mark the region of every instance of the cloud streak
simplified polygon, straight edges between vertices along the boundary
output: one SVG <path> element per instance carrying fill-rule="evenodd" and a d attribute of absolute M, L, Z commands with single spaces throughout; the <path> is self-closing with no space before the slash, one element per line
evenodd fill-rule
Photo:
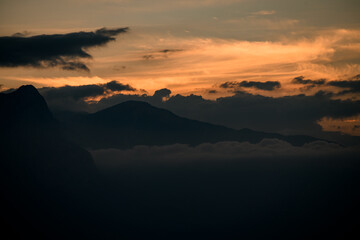
<path fill-rule="evenodd" d="M 0 37 L 0 67 L 21 67 L 19 66 L 42 68 L 59 67 L 65 70 L 73 70 L 90 71 L 88 67 L 81 59 L 93 58 L 87 50 L 97 46 L 102 46 L 111 41 L 114 41 L 116 36 L 120 34 L 128 31 L 128 28 L 120 28 L 112 29 L 102 28 L 92 32 L 75 32 L 66 34 L 40 35 L 27 37 L 19 34 L 11 36 Z"/>
<path fill-rule="evenodd" d="M 281 87 L 281 86 L 280 82 L 274 81 L 259 82 L 251 81 L 244 81 L 240 82 L 226 82 L 220 85 L 220 88 L 226 88 L 224 89 L 231 88 L 235 89 L 243 87 L 244 88 L 255 88 L 260 90 L 271 91 L 272 91 Z"/>
<path fill-rule="evenodd" d="M 353 80 L 347 81 L 345 80 L 335 81 L 331 81 L 327 84 L 338 88 L 347 89 L 338 93 L 338 95 L 343 95 L 351 93 L 359 93 L 360 91 L 360 76 L 358 75 L 352 78 Z"/>
<path fill-rule="evenodd" d="M 360 92 L 360 75 L 356 75 L 356 76 L 350 78 L 346 80 L 337 80 L 329 81 L 325 79 L 320 79 L 316 80 L 306 79 L 302 76 L 297 77 L 292 80 L 292 83 L 297 84 L 306 85 L 305 90 L 308 90 L 312 88 L 319 87 L 329 87 L 327 86 L 335 87 L 341 89 L 347 89 L 336 93 L 335 95 L 340 96 L 348 94 L 355 94 Z"/>
<path fill-rule="evenodd" d="M 268 15 L 272 15 L 276 13 L 276 11 L 272 10 L 260 10 L 262 11 L 253 12 L 252 15 L 259 15 L 263 16 Z"/>

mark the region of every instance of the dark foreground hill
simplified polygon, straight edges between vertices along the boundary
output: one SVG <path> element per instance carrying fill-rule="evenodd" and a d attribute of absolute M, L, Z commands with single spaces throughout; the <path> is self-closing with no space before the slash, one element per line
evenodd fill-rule
<path fill-rule="evenodd" d="M 50 176 L 55 183 L 64 179 L 56 179 L 65 174 L 70 177 L 75 177 L 82 181 L 81 177 L 86 178 L 85 174 L 91 174 L 95 168 L 91 155 L 87 151 L 65 139 L 61 131 L 59 124 L 53 117 L 47 106 L 46 102 L 33 86 L 22 86 L 17 91 L 7 94 L 0 94 L 0 110 L 1 114 L 0 123 L 2 129 L 0 139 L 2 155 L 7 161 L 3 161 L 4 164 L 14 171 L 27 171 L 30 175 L 33 172 L 37 174 L 37 181 L 41 182 L 42 175 L 48 180 L 45 184 L 54 184 L 48 181 Z"/>
<path fill-rule="evenodd" d="M 2 212 L 3 223 L 8 224 L 5 228 L 17 238 L 22 238 L 30 233 L 41 235 L 49 232 L 56 222 L 60 224 L 65 219 L 70 222 L 68 214 L 71 210 L 71 205 L 76 203 L 84 194 L 89 192 L 91 187 L 95 184 L 96 170 L 92 157 L 87 151 L 65 139 L 61 133 L 59 125 L 50 112 L 44 99 L 33 86 L 23 86 L 9 94 L 0 93 L 0 111 L 1 115 L 0 122 L 1 129 L 0 142 L 1 164 L 0 177 L 3 203 L 6 208 Z"/>
<path fill-rule="evenodd" d="M 274 138 L 286 141 L 295 146 L 300 146 L 319 139 L 308 136 L 285 136 L 280 134 L 260 132 L 247 129 L 236 130 L 225 127 L 180 117 L 167 110 L 154 107 L 145 102 L 137 101 L 128 101 L 100 111 L 92 114 L 78 116 L 74 121 L 69 121 L 67 126 L 70 138 L 84 147 L 95 149 L 117 148 L 121 149 L 130 148 L 137 145 L 167 145 L 179 143 L 183 144 L 196 145 L 203 143 L 214 143 L 222 141 L 247 141 L 251 143 L 257 143 L 266 138 Z"/>

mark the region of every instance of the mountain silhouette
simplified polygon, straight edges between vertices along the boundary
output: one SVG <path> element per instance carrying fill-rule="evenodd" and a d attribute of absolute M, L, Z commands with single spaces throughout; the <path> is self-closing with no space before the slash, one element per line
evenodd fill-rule
<path fill-rule="evenodd" d="M 280 134 L 260 132 L 247 129 L 236 130 L 226 127 L 180 117 L 167 110 L 155 107 L 146 102 L 136 101 L 128 101 L 92 114 L 77 116 L 76 120 L 72 121 L 67 121 L 67 127 L 70 138 L 82 146 L 93 149 L 114 148 L 126 149 L 138 145 L 157 145 L 182 144 L 197 145 L 203 143 L 213 143 L 221 141 L 247 141 L 251 143 L 257 143 L 266 138 L 274 138 L 286 141 L 295 146 L 300 146 L 306 143 L 319 140 L 309 136 L 285 136 Z"/>
<path fill-rule="evenodd" d="M 36 172 L 38 178 L 42 174 L 55 179 L 62 174 L 60 171 L 65 171 L 68 175 L 77 168 L 83 172 L 85 166 L 89 169 L 94 168 L 91 156 L 87 151 L 76 145 L 66 140 L 61 131 L 60 125 L 54 118 L 43 98 L 33 86 L 21 86 L 18 90 L 8 94 L 0 94 L 0 111 L 2 115 L 0 122 L 2 128 L 1 141 L 1 146 L 3 154 L 8 161 L 2 161 L 6 164 L 13 165 L 11 168 L 18 170 L 26 168 L 26 171 L 32 171 Z M 48 178 L 46 184 L 50 184 Z M 77 173 L 72 175 L 79 175 Z"/>
<path fill-rule="evenodd" d="M 159 162 L 150 158 L 147 162 L 125 161 L 119 167 L 110 166 L 98 176 L 90 154 L 86 150 L 67 140 L 66 134 L 83 146 L 90 148 L 128 148 L 139 144 L 158 145 L 181 143 L 194 145 L 205 142 L 230 141 L 247 141 L 255 143 L 265 138 L 278 138 L 298 146 L 317 139 L 305 136 L 285 136 L 277 134 L 259 132 L 248 129 L 237 130 L 180 117 L 166 110 L 154 107 L 147 103 L 134 101 L 125 102 L 92 114 L 79 113 L 75 117 L 67 116 L 64 127 L 54 118 L 42 97 L 33 86 L 24 86 L 11 93 L 0 93 L 0 144 L 1 158 L 0 179 L 3 207 L 1 217 L 4 235 L 14 239 L 25 239 L 35 237 L 39 239 L 142 239 L 146 238 L 169 239 L 261 239 L 268 237 L 279 239 L 322 239 L 334 236 L 338 239 L 348 239 L 359 224 L 352 220 L 358 215 L 359 163 L 356 155 L 304 156 L 300 155 L 296 157 L 244 158 L 240 160 L 206 161 L 202 159 L 179 163 L 180 157 L 174 161 Z"/>
<path fill-rule="evenodd" d="M 0 177 L 3 196 L 2 199 L 7 207 L 2 214 L 6 220 L 8 231 L 21 235 L 16 237 L 23 238 L 22 234 L 43 234 L 47 231 L 51 232 L 59 215 L 72 220 L 73 216 L 65 214 L 71 212 L 71 206 L 81 199 L 94 183 L 96 176 L 96 169 L 91 156 L 87 151 L 69 141 L 63 136 L 59 124 L 54 118 L 43 98 L 34 87 L 27 85 L 9 94 L 0 93 L 0 110 L 1 114 L 0 123 L 1 128 L 0 141 L 1 163 Z"/>

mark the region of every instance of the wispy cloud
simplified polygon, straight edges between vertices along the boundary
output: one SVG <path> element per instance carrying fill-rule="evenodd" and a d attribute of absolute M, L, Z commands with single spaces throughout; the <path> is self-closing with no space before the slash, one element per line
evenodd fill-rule
<path fill-rule="evenodd" d="M 251 81 L 244 81 L 240 82 L 226 82 L 220 85 L 221 88 L 225 88 L 226 89 L 230 88 L 231 89 L 240 90 L 243 88 L 255 88 L 260 90 L 271 91 L 272 91 L 281 87 L 281 86 L 280 82 L 274 81 L 259 82 Z"/>
<path fill-rule="evenodd" d="M 257 82 L 270 81 L 279 81 L 284 88 L 290 87 L 291 80 L 295 77 L 303 75 L 312 78 L 318 78 L 313 68 L 305 68 L 303 64 L 315 63 L 323 59 L 331 59 L 335 51 L 334 47 L 342 42 L 337 41 L 342 37 L 325 36 L 307 39 L 275 41 L 271 42 L 228 40 L 209 38 L 197 38 L 161 37 L 149 35 L 144 35 L 141 39 L 134 41 L 124 40 L 130 50 L 125 52 L 120 56 L 106 57 L 107 65 L 114 64 L 128 68 L 115 75 L 119 78 L 132 82 L 137 88 L 144 88 L 151 91 L 163 87 L 169 87 L 181 83 L 186 91 L 193 91 L 200 88 L 210 88 L 214 85 L 228 81 L 253 81 Z M 158 49 L 183 49 L 163 57 L 164 53 L 160 53 Z M 151 59 L 157 61 L 145 61 L 142 56 L 151 54 Z M 182 91 L 181 87 L 177 89 L 170 87 L 176 92 Z M 101 62 L 106 58 L 96 58 Z"/>
<path fill-rule="evenodd" d="M 252 12 L 252 15 L 263 15 L 261 16 L 268 15 L 272 15 L 276 13 L 276 11 L 272 10 L 260 10 L 262 11 Z"/>
<path fill-rule="evenodd" d="M 262 91 L 261 94 L 268 96 L 283 96 L 304 93 L 310 95 L 316 93 L 316 89 L 307 89 L 305 93 L 300 88 L 301 84 L 294 84 L 293 79 L 299 76 L 304 76 L 308 79 L 326 79 L 330 81 L 347 79 L 360 73 L 360 64 L 353 60 L 352 56 L 344 55 L 340 58 L 338 53 L 346 47 L 351 46 L 351 51 L 355 52 L 360 51 L 360 45 L 356 44 L 360 39 L 360 31 L 339 29 L 323 31 L 306 38 L 296 36 L 292 36 L 275 41 L 248 41 L 232 39 L 185 37 L 155 33 L 143 33 L 134 31 L 121 41 L 112 43 L 111 49 L 104 48 L 91 50 L 91 54 L 94 58 L 94 63 L 92 67 L 92 76 L 74 72 L 67 76 L 63 76 L 58 73 L 52 77 L 50 73 L 38 72 L 31 72 L 31 77 L 20 69 L 17 73 L 1 70 L 4 78 L 34 82 L 48 86 L 77 85 L 81 84 L 106 82 L 115 79 L 129 83 L 137 89 L 145 89 L 151 93 L 160 88 L 169 88 L 175 93 L 188 94 L 195 93 L 214 99 L 214 98 L 231 94 L 224 89 L 215 89 L 223 82 L 264 82 L 268 81 L 281 83 L 281 88 L 274 91 Z M 245 88 L 249 93 L 258 93 L 257 87 Z M 217 90 L 216 94 L 209 94 L 209 89 Z M 143 56 L 149 56 L 147 61 Z"/>
<path fill-rule="evenodd" d="M 294 27 L 299 24 L 300 21 L 296 19 L 290 19 L 284 18 L 286 19 L 276 18 L 271 19 L 267 18 L 260 18 L 253 15 L 250 16 L 242 18 L 230 19 L 224 21 L 224 23 L 255 28 L 261 28 L 265 30 L 285 30 Z"/>

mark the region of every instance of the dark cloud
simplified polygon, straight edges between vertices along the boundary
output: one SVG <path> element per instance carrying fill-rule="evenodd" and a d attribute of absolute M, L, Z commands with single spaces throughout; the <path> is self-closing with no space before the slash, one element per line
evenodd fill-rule
<path fill-rule="evenodd" d="M 184 51 L 180 49 L 165 49 L 158 52 L 163 53 L 168 53 L 177 52 Z"/>
<path fill-rule="evenodd" d="M 111 38 L 108 40 L 115 40 L 114 36 L 118 35 L 118 34 L 127 32 L 130 29 L 126 27 L 124 28 L 116 28 L 114 29 L 102 28 L 95 31 L 96 34 L 101 36 L 105 36 Z"/>
<path fill-rule="evenodd" d="M 355 76 L 354 76 L 348 80 L 351 80 L 355 81 L 360 80 L 360 74 L 359 74 Z"/>
<path fill-rule="evenodd" d="M 240 83 L 240 86 L 243 87 L 251 88 L 252 87 L 263 90 L 270 91 L 271 91 L 277 88 L 280 88 L 281 86 L 280 82 L 274 81 L 259 82 L 249 81 L 244 81 Z"/>
<path fill-rule="evenodd" d="M 296 77 L 291 81 L 296 84 L 311 85 L 324 85 L 326 82 L 326 80 L 324 79 L 313 80 L 309 79 L 305 79 L 305 77 L 301 76 L 297 77 Z"/>
<path fill-rule="evenodd" d="M 170 90 L 166 88 L 163 88 L 165 89 L 161 89 L 156 91 L 155 92 L 153 96 L 155 98 L 169 98 L 171 93 L 171 90 Z"/>
<path fill-rule="evenodd" d="M 149 54 L 150 55 L 145 55 L 142 57 L 146 60 L 150 60 L 155 58 L 153 55 Z"/>
<path fill-rule="evenodd" d="M 209 90 L 208 93 L 210 94 L 214 94 L 218 92 L 215 90 Z"/>
<path fill-rule="evenodd" d="M 221 88 L 234 88 L 234 89 L 243 87 L 246 88 L 254 88 L 267 91 L 272 91 L 276 89 L 281 87 L 281 86 L 280 82 L 274 81 L 259 82 L 251 81 L 244 81 L 240 82 L 226 82 L 220 85 Z"/>
<path fill-rule="evenodd" d="M 31 33 L 27 31 L 22 31 L 24 32 L 18 32 L 12 35 L 14 37 L 25 37 L 30 35 Z"/>
<path fill-rule="evenodd" d="M 355 80 L 352 80 L 348 81 L 344 80 L 340 81 L 330 81 L 328 84 L 328 85 L 340 88 L 345 88 L 346 90 L 339 92 L 338 95 L 342 95 L 350 93 L 359 93 L 360 91 L 360 80 L 358 80 L 355 78 L 358 76 L 351 78 Z"/>
<path fill-rule="evenodd" d="M 70 98 L 76 100 L 74 101 L 88 97 L 94 97 L 105 94 L 105 88 L 99 85 L 85 85 L 83 86 L 67 86 L 56 88 L 45 88 L 39 89 L 40 93 L 47 99 L 51 100 L 55 99 L 59 99 L 64 98 L 62 99 Z"/>
<path fill-rule="evenodd" d="M 112 91 L 135 91 L 135 88 L 134 88 L 127 84 L 125 85 L 120 83 L 115 80 L 110 82 L 109 82 L 105 84 L 106 88 Z"/>
<path fill-rule="evenodd" d="M 239 86 L 239 83 L 237 82 L 224 82 L 226 83 L 222 83 L 220 86 L 220 88 L 235 88 Z"/>
<path fill-rule="evenodd" d="M 316 80 L 306 79 L 302 76 L 297 77 L 292 80 L 293 83 L 298 84 L 306 85 L 306 87 L 302 89 L 304 90 L 308 90 L 315 87 L 326 86 L 332 86 L 334 87 L 346 89 L 336 94 L 339 95 L 343 95 L 351 93 L 356 93 L 360 92 L 360 74 L 346 80 L 342 80 L 328 81 L 325 79 L 320 79 Z"/>
<path fill-rule="evenodd" d="M 127 84 L 123 84 L 114 80 L 110 82 L 103 84 L 97 84 L 77 86 L 67 86 L 55 88 L 56 87 L 47 87 L 39 89 L 39 91 L 47 101 L 49 105 L 62 110 L 66 110 L 86 111 L 88 105 L 85 101 L 86 98 L 91 97 L 95 97 L 103 95 L 109 92 L 131 91 L 135 91 L 136 89 Z M 64 106 L 68 106 L 65 109 Z"/>
<path fill-rule="evenodd" d="M 184 50 L 178 49 L 162 49 L 164 50 L 157 51 L 150 54 L 143 55 L 142 58 L 146 60 L 162 59 L 166 59 L 167 58 L 169 53 L 173 53 L 182 51 Z"/>
<path fill-rule="evenodd" d="M 25 66 L 45 68 L 50 67 L 60 67 L 65 70 L 80 70 L 89 71 L 89 67 L 79 59 L 89 58 L 93 57 L 86 50 L 92 47 L 102 46 L 111 41 L 115 40 L 116 35 L 127 32 L 128 28 L 109 29 L 103 28 L 92 32 L 77 32 L 65 34 L 39 35 L 28 37 L 21 34 L 16 34 L 12 36 L 8 36 L 0 37 L 0 67 L 14 67 Z"/>
<path fill-rule="evenodd" d="M 305 92 L 316 87 L 318 87 L 324 85 L 326 83 L 326 79 L 310 80 L 312 79 L 305 79 L 305 77 L 301 76 L 297 77 L 295 77 L 292 81 L 292 83 L 296 84 L 305 85 L 300 90 Z"/>

